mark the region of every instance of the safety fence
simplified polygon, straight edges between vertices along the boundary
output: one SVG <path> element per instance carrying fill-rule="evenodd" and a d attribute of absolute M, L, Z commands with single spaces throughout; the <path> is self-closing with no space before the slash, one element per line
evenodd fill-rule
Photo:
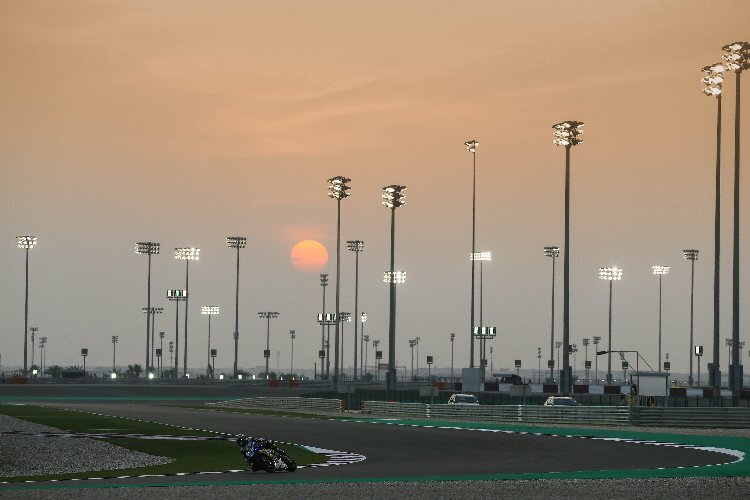
<path fill-rule="evenodd" d="M 632 425 L 645 426 L 674 427 L 730 428 L 750 428 L 750 409 L 746 408 L 716 407 L 711 408 L 705 407 L 698 408 L 692 407 L 633 407 L 630 411 Z"/>
<path fill-rule="evenodd" d="M 339 413 L 343 411 L 342 401 L 338 399 L 308 398 L 297 397 L 252 397 L 206 404 L 210 406 L 225 408 L 258 409 L 266 409 L 292 411 L 304 411 L 310 413 Z"/>

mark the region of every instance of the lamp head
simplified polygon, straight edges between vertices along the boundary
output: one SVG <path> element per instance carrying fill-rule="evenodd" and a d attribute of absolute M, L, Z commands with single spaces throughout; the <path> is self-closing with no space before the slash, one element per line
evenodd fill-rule
<path fill-rule="evenodd" d="M 599 278 L 605 280 L 613 281 L 614 280 L 621 280 L 622 276 L 622 269 L 617 267 L 605 267 L 599 269 Z"/>
<path fill-rule="evenodd" d="M 404 191 L 407 189 L 406 186 L 396 185 L 382 187 L 382 197 L 383 201 L 382 204 L 388 208 L 394 209 L 404 205 L 406 203 Z"/>
<path fill-rule="evenodd" d="M 468 152 L 475 153 L 478 145 L 480 144 L 477 140 L 473 139 L 474 140 L 469 140 L 465 142 L 465 146 Z"/>
<path fill-rule="evenodd" d="M 568 147 L 574 146 L 583 142 L 579 137 L 583 132 L 581 129 L 585 124 L 582 122 L 571 120 L 561 122 L 552 126 L 556 130 L 553 134 L 554 138 L 553 145 Z"/>
<path fill-rule="evenodd" d="M 544 248 L 544 252 L 545 256 L 549 257 L 554 258 L 558 257 L 560 253 L 560 248 L 556 246 L 545 246 Z"/>
<path fill-rule="evenodd" d="M 246 247 L 247 238 L 240 236 L 229 236 L 226 238 L 227 246 L 231 248 L 237 248 L 237 249 Z"/>
<path fill-rule="evenodd" d="M 200 249 L 192 247 L 183 247 L 179 248 L 175 248 L 174 255 L 174 259 L 179 260 L 199 260 Z"/>
<path fill-rule="evenodd" d="M 328 196 L 335 199 L 340 200 L 350 196 L 348 192 L 351 188 L 346 184 L 352 180 L 343 176 L 336 176 L 328 179 L 329 187 L 329 192 Z"/>
<path fill-rule="evenodd" d="M 37 237 L 33 236 L 17 236 L 17 240 L 18 248 L 25 249 L 31 249 L 35 246 L 37 241 Z"/>

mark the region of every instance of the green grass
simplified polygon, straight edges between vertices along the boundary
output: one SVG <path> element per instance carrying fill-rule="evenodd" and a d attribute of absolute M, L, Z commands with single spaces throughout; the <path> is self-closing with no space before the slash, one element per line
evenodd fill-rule
<path fill-rule="evenodd" d="M 3 481 L 16 482 L 30 480 L 41 481 L 53 479 L 63 479 L 150 474 L 171 474 L 181 472 L 217 471 L 248 468 L 233 441 L 192 441 L 150 440 L 127 438 L 104 439 L 115 445 L 156 456 L 170 457 L 174 459 L 172 463 L 156 466 L 127 469 L 116 469 L 63 474 L 1 478 Z M 77 411 L 25 405 L 21 406 L 0 404 L 0 414 L 55 427 L 70 432 L 115 433 L 135 433 L 153 435 L 165 435 L 182 436 L 186 435 L 217 436 L 212 433 L 188 430 L 162 424 L 136 421 L 122 418 L 101 416 Z M 322 456 L 293 445 L 278 444 L 301 466 L 325 461 Z"/>

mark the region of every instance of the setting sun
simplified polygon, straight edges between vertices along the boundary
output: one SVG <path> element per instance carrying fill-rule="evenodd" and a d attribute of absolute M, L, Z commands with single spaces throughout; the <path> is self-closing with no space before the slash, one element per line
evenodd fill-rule
<path fill-rule="evenodd" d="M 328 252 L 324 245 L 317 241 L 313 240 L 305 240 L 299 242 L 292 248 L 290 256 L 292 267 L 298 271 L 307 272 L 318 272 L 324 268 L 328 261 Z"/>

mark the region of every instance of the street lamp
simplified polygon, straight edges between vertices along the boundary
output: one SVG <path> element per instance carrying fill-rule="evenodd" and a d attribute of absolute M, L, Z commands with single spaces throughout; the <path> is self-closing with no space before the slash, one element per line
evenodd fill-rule
<path fill-rule="evenodd" d="M 555 314 L 555 266 L 556 260 L 559 256 L 560 250 L 558 246 L 544 246 L 544 255 L 552 259 L 552 273 L 551 296 L 551 320 L 550 355 L 548 364 L 550 371 L 549 381 L 554 382 L 554 336 Z"/>
<path fill-rule="evenodd" d="M 116 373 L 116 344 L 117 344 L 119 340 L 119 336 L 113 335 L 111 338 L 113 345 L 113 366 L 112 373 Z"/>
<path fill-rule="evenodd" d="M 290 367 L 290 376 L 293 378 L 294 373 L 293 368 L 293 363 L 294 345 L 294 341 L 296 334 L 295 330 L 290 330 L 291 346 Z"/>
<path fill-rule="evenodd" d="M 582 344 L 585 349 L 585 363 L 584 365 L 586 381 L 587 385 L 590 381 L 590 363 L 588 359 L 588 347 L 590 343 L 590 338 L 582 338 Z"/>
<path fill-rule="evenodd" d="M 598 344 L 599 344 L 601 340 L 601 336 L 593 336 L 594 351 L 598 351 Z M 598 356 L 596 356 L 595 359 L 595 376 L 597 386 L 599 384 L 598 373 Z"/>
<path fill-rule="evenodd" d="M 607 384 L 611 386 L 613 379 L 612 375 L 611 362 L 612 338 L 612 294 L 613 286 L 612 288 L 613 281 L 621 280 L 622 274 L 622 269 L 615 267 L 599 268 L 599 278 L 605 280 L 609 281 L 609 317 L 608 340 L 608 372 L 606 378 Z"/>
<path fill-rule="evenodd" d="M 339 321 L 341 322 L 340 329 L 341 340 L 340 349 L 340 373 L 342 380 L 344 377 L 344 322 L 351 322 L 351 312 L 341 312 L 339 316 Z"/>
<path fill-rule="evenodd" d="M 325 356 L 327 367 L 330 366 L 330 361 L 327 355 L 325 355 L 326 349 L 326 334 L 326 325 L 324 321 L 320 320 L 321 328 L 321 348 L 319 352 L 322 356 L 319 356 L 321 360 L 321 379 L 324 371 L 323 366 L 323 359 Z M 320 284 L 322 288 L 322 311 L 321 318 L 325 318 L 326 314 L 325 309 L 325 300 L 326 288 L 328 285 L 328 274 L 320 274 Z M 325 370 L 325 378 L 328 379 L 328 368 Z"/>
<path fill-rule="evenodd" d="M 208 336 L 207 359 L 207 365 L 206 376 L 209 377 L 209 372 L 212 379 L 215 377 L 211 368 L 211 319 L 212 315 L 216 315 L 220 314 L 220 306 L 205 305 L 201 307 L 201 313 L 208 316 Z"/>
<path fill-rule="evenodd" d="M 239 250 L 246 247 L 247 238 L 242 236 L 228 236 L 226 239 L 227 247 L 236 249 L 236 283 L 235 306 L 235 327 L 233 335 L 234 343 L 234 355 L 233 374 L 236 379 L 238 370 L 238 342 L 239 336 L 238 325 L 239 291 L 239 276 L 240 254 Z"/>
<path fill-rule="evenodd" d="M 32 348 L 31 365 L 32 369 L 33 369 L 35 361 L 35 335 L 37 331 L 38 333 L 39 328 L 37 327 L 30 327 L 29 330 L 31 333 L 31 344 Z"/>
<path fill-rule="evenodd" d="M 358 280 L 359 258 L 359 253 L 363 251 L 364 242 L 360 240 L 349 240 L 347 243 L 347 250 L 355 252 L 355 308 L 354 313 L 355 319 L 358 315 Z M 354 370 L 353 379 L 356 380 L 358 367 L 357 356 L 357 352 L 358 326 L 355 320 L 354 331 Z M 360 350 L 361 352 L 361 345 Z"/>
<path fill-rule="evenodd" d="M 366 377 L 368 374 L 368 349 L 369 345 L 370 337 L 369 335 L 364 335 L 363 333 L 362 338 L 363 342 L 364 340 L 365 354 L 364 362 L 363 366 L 364 370 L 363 377 Z"/>
<path fill-rule="evenodd" d="M 569 264 L 570 258 L 569 235 L 570 189 L 570 148 L 583 142 L 579 137 L 582 133 L 583 122 L 569 120 L 553 125 L 555 138 L 552 144 L 565 147 L 565 193 L 564 216 L 564 279 L 563 314 L 563 343 L 566 347 L 563 351 L 563 364 L 560 377 L 560 391 L 570 393 L 572 384 L 567 346 L 570 344 L 569 329 Z"/>
<path fill-rule="evenodd" d="M 726 69 L 722 63 L 716 63 L 703 68 L 702 72 L 706 74 L 701 81 L 707 86 L 702 90 L 706 96 L 715 96 L 717 103 L 717 129 L 716 152 L 715 183 L 715 196 L 714 273 L 714 308 L 713 351 L 713 363 L 709 364 L 709 382 L 712 387 L 718 388 L 721 384 L 721 377 L 719 357 L 720 319 L 720 242 L 721 182 L 720 168 L 721 162 L 721 126 L 723 73 Z"/>
<path fill-rule="evenodd" d="M 341 201 L 350 196 L 348 183 L 352 180 L 341 175 L 329 179 L 328 196 L 337 201 L 337 228 L 336 251 L 336 279 L 335 302 L 335 311 L 337 320 L 340 313 L 340 258 L 341 206 Z M 336 390 L 338 386 L 339 366 L 339 351 L 340 341 L 339 339 L 340 329 L 338 321 L 335 327 L 334 354 L 335 355 L 334 366 L 333 388 Z"/>
<path fill-rule="evenodd" d="M 732 305 L 733 319 L 732 338 L 735 343 L 739 343 L 740 315 L 740 302 L 739 298 L 740 288 L 739 261 L 739 229 L 740 165 L 740 102 L 741 74 L 743 70 L 750 69 L 750 42 L 734 42 L 721 48 L 726 52 L 722 57 L 726 69 L 735 71 L 735 92 L 736 96 L 735 113 L 734 203 L 733 209 L 734 217 L 733 262 L 733 301 Z M 732 391 L 733 406 L 739 406 L 743 382 L 740 361 L 739 350 L 734 350 L 730 366 L 730 387 Z"/>
<path fill-rule="evenodd" d="M 698 258 L 699 250 L 693 249 L 683 250 L 683 255 L 685 259 L 691 262 L 691 278 L 690 313 L 690 337 L 689 360 L 689 365 L 690 369 L 688 382 L 691 387 L 693 386 L 693 348 L 694 336 L 693 332 L 694 328 L 694 278 L 695 262 Z"/>
<path fill-rule="evenodd" d="M 414 348 L 417 344 L 417 343 L 416 339 L 409 339 L 408 341 L 411 352 L 411 381 L 415 381 L 414 368 Z"/>
<path fill-rule="evenodd" d="M 541 347 L 537 347 L 538 351 L 537 355 L 538 361 L 538 383 L 541 383 Z"/>
<path fill-rule="evenodd" d="M 175 365 L 173 355 L 174 351 L 175 343 L 174 341 L 169 341 L 168 346 L 169 346 L 170 358 L 170 364 L 173 371 L 174 369 L 176 374 L 176 372 Z"/>
<path fill-rule="evenodd" d="M 562 341 L 557 341 L 556 340 L 555 345 L 557 356 L 557 365 L 560 366 L 560 348 L 562 347 L 563 343 Z"/>
<path fill-rule="evenodd" d="M 185 299 L 184 339 L 183 358 L 183 377 L 187 377 L 187 349 L 188 327 L 188 313 L 189 273 L 189 264 L 191 260 L 199 260 L 200 249 L 192 247 L 183 247 L 181 248 L 175 248 L 174 255 L 174 259 L 179 260 L 184 260 L 186 264 Z"/>
<path fill-rule="evenodd" d="M 159 370 L 158 375 L 159 378 L 162 378 L 163 364 L 163 357 L 161 354 L 158 359 Z M 160 352 L 163 353 L 163 341 L 165 334 L 164 330 L 159 332 L 160 344 Z"/>
<path fill-rule="evenodd" d="M 45 371 L 46 353 L 46 349 L 47 337 L 42 335 L 39 340 L 40 353 L 41 363 L 41 367 L 42 379 L 44 376 Z"/>
<path fill-rule="evenodd" d="M 472 235 L 471 254 L 473 255 L 476 251 L 475 247 L 476 237 L 476 151 L 479 143 L 476 139 L 465 141 L 466 150 L 472 154 L 473 173 L 472 190 Z M 475 324 L 474 318 L 475 298 L 475 265 L 473 259 L 471 262 L 471 281 L 470 304 L 470 368 L 474 368 L 474 338 L 473 331 Z"/>
<path fill-rule="evenodd" d="M 360 338 L 360 375 L 362 376 L 363 368 L 366 372 L 365 364 L 362 362 L 364 337 L 364 325 L 368 317 L 366 312 L 362 312 L 360 316 L 361 325 Z M 355 308 L 356 310 L 356 305 Z"/>
<path fill-rule="evenodd" d="M 375 339 L 372 340 L 372 341 L 374 352 L 375 350 L 376 368 L 376 381 L 379 381 L 380 361 L 381 358 L 382 360 L 382 352 L 379 353 L 377 349 L 379 345 L 380 341 L 381 340 Z"/>
<path fill-rule="evenodd" d="M 451 381 L 453 382 L 455 381 L 454 376 L 454 351 L 455 333 L 450 333 L 451 353 Z"/>
<path fill-rule="evenodd" d="M 391 210 L 391 233 L 390 256 L 390 270 L 385 275 L 384 281 L 389 284 L 389 366 L 386 381 L 386 386 L 387 390 L 395 390 L 397 377 L 395 361 L 396 349 L 395 343 L 396 329 L 396 284 L 405 282 L 405 273 L 395 270 L 395 213 L 397 208 L 402 206 L 406 203 L 404 191 L 406 190 L 406 186 L 396 185 L 390 185 L 382 188 L 382 204 Z"/>
<path fill-rule="evenodd" d="M 153 367 L 153 361 L 155 345 L 155 314 L 163 314 L 163 308 L 159 307 L 154 307 L 146 308 L 142 308 L 142 312 L 151 315 L 150 349 L 149 358 L 147 361 L 145 369 L 148 374 L 149 370 Z"/>
<path fill-rule="evenodd" d="M 653 274 L 659 276 L 659 309 L 658 332 L 658 363 L 657 363 L 661 371 L 662 361 L 662 292 L 662 278 L 669 273 L 670 267 L 668 266 L 652 266 Z"/>
<path fill-rule="evenodd" d="M 25 301 L 24 324 L 24 338 L 23 342 L 24 348 L 24 359 L 23 366 L 24 376 L 27 372 L 28 368 L 27 364 L 28 322 L 28 312 L 29 280 L 29 250 L 35 247 L 38 237 L 25 235 L 27 236 L 17 236 L 17 247 L 25 250 Z"/>
<path fill-rule="evenodd" d="M 279 312 L 272 312 L 258 312 L 259 318 L 263 319 L 267 319 L 267 331 L 266 348 L 264 352 L 265 364 L 265 373 L 267 377 L 269 373 L 270 344 L 270 320 L 279 316 Z"/>
<path fill-rule="evenodd" d="M 88 355 L 88 348 L 82 348 L 81 351 L 81 356 L 83 359 L 83 375 L 85 379 L 86 377 L 86 358 Z"/>
<path fill-rule="evenodd" d="M 703 345 L 699 345 L 694 347 L 695 351 L 695 355 L 697 358 L 697 384 L 699 388 L 700 386 L 700 358 L 702 357 L 703 353 Z"/>
<path fill-rule="evenodd" d="M 470 255 L 471 261 L 480 261 L 480 303 L 479 326 L 483 326 L 483 261 L 491 261 L 491 252 L 487 251 L 482 252 L 475 252 Z M 484 374 L 485 365 L 484 361 L 486 358 L 486 338 L 480 338 L 479 342 L 480 366 L 482 369 L 482 373 Z M 484 380 L 484 376 L 482 376 L 482 380 Z"/>
<path fill-rule="evenodd" d="M 176 306 L 175 315 L 175 340 L 173 345 L 170 341 L 170 357 L 172 353 L 172 348 L 174 344 L 174 359 L 172 368 L 174 369 L 174 377 L 178 379 L 179 357 L 179 301 L 187 301 L 187 290 L 173 289 L 167 289 L 167 297 L 169 301 L 174 301 Z"/>
<path fill-rule="evenodd" d="M 153 242 L 137 242 L 135 245 L 135 254 L 144 254 L 148 256 L 147 287 L 147 302 L 146 311 L 151 311 L 151 305 L 150 301 L 151 291 L 151 259 L 152 255 L 158 255 L 160 251 L 160 244 Z M 150 340 L 151 322 L 152 316 L 151 314 L 146 314 L 146 357 L 145 370 L 148 372 L 150 364 L 150 353 L 151 355 Z"/>

